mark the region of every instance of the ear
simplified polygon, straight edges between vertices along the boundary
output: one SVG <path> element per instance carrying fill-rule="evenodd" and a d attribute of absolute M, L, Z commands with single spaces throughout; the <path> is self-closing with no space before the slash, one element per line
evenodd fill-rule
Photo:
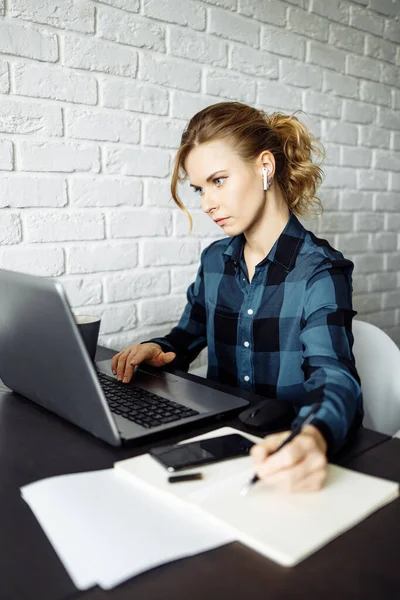
<path fill-rule="evenodd" d="M 271 178 L 274 176 L 275 172 L 275 159 L 273 155 L 270 151 L 263 151 L 259 156 L 260 169 L 265 168 L 266 168 L 268 172 L 268 177 Z"/>

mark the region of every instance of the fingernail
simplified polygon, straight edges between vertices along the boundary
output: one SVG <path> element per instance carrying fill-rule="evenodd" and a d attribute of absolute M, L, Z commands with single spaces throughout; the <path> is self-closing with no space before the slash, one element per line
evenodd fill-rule
<path fill-rule="evenodd" d="M 124 377 L 123 381 L 126 382 L 128 382 L 128 377 Z"/>
<path fill-rule="evenodd" d="M 115 376 L 117 372 L 115 372 L 117 371 L 113 369 L 112 372 Z"/>
<path fill-rule="evenodd" d="M 119 375 L 117 379 L 119 380 L 117 381 L 119 381 L 123 380 L 122 379 Z"/>

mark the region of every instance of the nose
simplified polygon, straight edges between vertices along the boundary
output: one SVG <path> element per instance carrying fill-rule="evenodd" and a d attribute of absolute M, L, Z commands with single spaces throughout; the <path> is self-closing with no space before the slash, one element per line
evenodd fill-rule
<path fill-rule="evenodd" d="M 217 204 L 214 199 L 212 193 L 205 191 L 203 195 L 201 197 L 201 201 L 202 209 L 204 213 L 209 214 L 209 213 L 217 208 Z"/>

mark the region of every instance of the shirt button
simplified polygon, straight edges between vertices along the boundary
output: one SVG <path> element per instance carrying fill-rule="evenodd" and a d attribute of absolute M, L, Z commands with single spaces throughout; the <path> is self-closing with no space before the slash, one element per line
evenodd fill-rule
<path fill-rule="evenodd" d="M 247 341 L 245 341 L 244 344 L 245 347 L 249 347 L 249 342 Z"/>
<path fill-rule="evenodd" d="M 254 311 L 252 309 L 248 309 L 247 313 L 250 315 L 252 315 Z"/>
<path fill-rule="evenodd" d="M 244 379 L 247 383 L 250 379 L 250 378 L 247 374 L 245 377 L 244 375 Z"/>

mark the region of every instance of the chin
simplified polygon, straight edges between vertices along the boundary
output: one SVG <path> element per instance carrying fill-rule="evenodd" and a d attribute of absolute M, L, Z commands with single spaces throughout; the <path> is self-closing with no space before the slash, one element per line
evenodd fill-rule
<path fill-rule="evenodd" d="M 225 235 L 229 237 L 233 237 L 241 234 L 244 231 L 240 228 L 236 227 L 225 227 L 227 228 L 222 228 Z"/>
<path fill-rule="evenodd" d="M 240 235 L 244 230 L 243 226 L 242 226 L 237 223 L 228 223 L 223 227 L 221 228 L 226 236 L 231 237 L 238 235 Z"/>
<path fill-rule="evenodd" d="M 228 228 L 224 228 L 225 234 L 230 237 L 231 237 L 243 234 L 246 230 L 244 227 L 236 226 Z"/>

